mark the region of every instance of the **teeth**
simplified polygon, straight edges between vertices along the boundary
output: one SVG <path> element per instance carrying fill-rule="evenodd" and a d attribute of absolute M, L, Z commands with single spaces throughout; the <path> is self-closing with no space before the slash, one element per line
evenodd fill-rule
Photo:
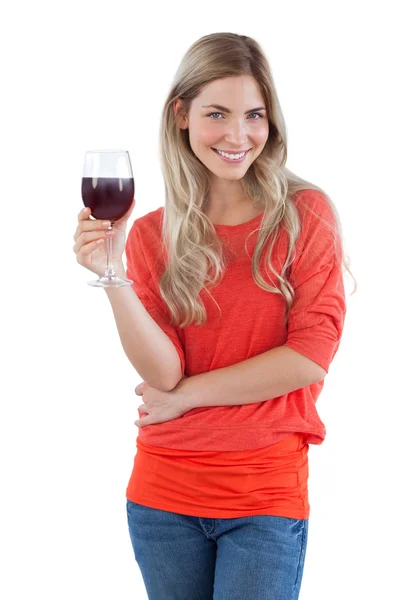
<path fill-rule="evenodd" d="M 247 153 L 243 152 L 239 154 L 228 154 L 217 150 L 217 151 L 219 154 L 232 160 L 236 160 L 241 158 Z"/>

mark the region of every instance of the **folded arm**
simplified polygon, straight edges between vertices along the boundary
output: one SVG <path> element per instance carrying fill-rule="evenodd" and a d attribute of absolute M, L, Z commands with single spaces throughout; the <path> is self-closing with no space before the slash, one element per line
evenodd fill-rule
<path fill-rule="evenodd" d="M 188 405 L 189 410 L 196 407 L 241 405 L 267 401 L 319 381 L 325 377 L 326 371 L 317 363 L 286 346 L 280 346 L 233 365 L 186 378 L 186 375 L 173 390 L 183 396 Z"/>

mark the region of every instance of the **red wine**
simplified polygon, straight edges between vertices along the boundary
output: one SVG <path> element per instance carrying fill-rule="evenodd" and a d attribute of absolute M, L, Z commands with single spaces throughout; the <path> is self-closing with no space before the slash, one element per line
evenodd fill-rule
<path fill-rule="evenodd" d="M 100 178 L 82 177 L 82 197 L 84 205 L 91 208 L 91 215 L 97 219 L 106 219 L 112 222 L 120 219 L 127 213 L 133 202 L 134 196 L 134 178 Z"/>

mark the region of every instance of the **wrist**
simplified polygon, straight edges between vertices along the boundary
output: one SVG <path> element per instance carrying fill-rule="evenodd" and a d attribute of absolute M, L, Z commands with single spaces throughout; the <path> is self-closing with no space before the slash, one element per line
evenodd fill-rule
<path fill-rule="evenodd" d="M 116 275 L 121 278 L 127 279 L 126 271 L 124 266 L 122 263 L 118 263 L 113 265 L 114 266 L 114 270 Z"/>
<path fill-rule="evenodd" d="M 185 376 L 177 385 L 172 392 L 178 396 L 178 400 L 185 408 L 185 412 L 189 411 L 200 406 L 198 403 L 198 399 L 196 381 L 196 376 L 190 377 Z"/>

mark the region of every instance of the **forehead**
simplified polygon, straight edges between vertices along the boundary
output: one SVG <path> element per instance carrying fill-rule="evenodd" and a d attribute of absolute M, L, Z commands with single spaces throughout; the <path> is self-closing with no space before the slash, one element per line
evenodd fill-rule
<path fill-rule="evenodd" d="M 242 108 L 248 105 L 249 108 L 263 104 L 263 98 L 257 82 L 252 76 L 247 75 L 245 76 L 231 77 L 215 80 L 206 85 L 198 96 L 194 99 L 193 103 L 198 108 L 205 104 L 211 104 L 215 103 L 222 104 L 233 109 L 236 107 Z"/>

